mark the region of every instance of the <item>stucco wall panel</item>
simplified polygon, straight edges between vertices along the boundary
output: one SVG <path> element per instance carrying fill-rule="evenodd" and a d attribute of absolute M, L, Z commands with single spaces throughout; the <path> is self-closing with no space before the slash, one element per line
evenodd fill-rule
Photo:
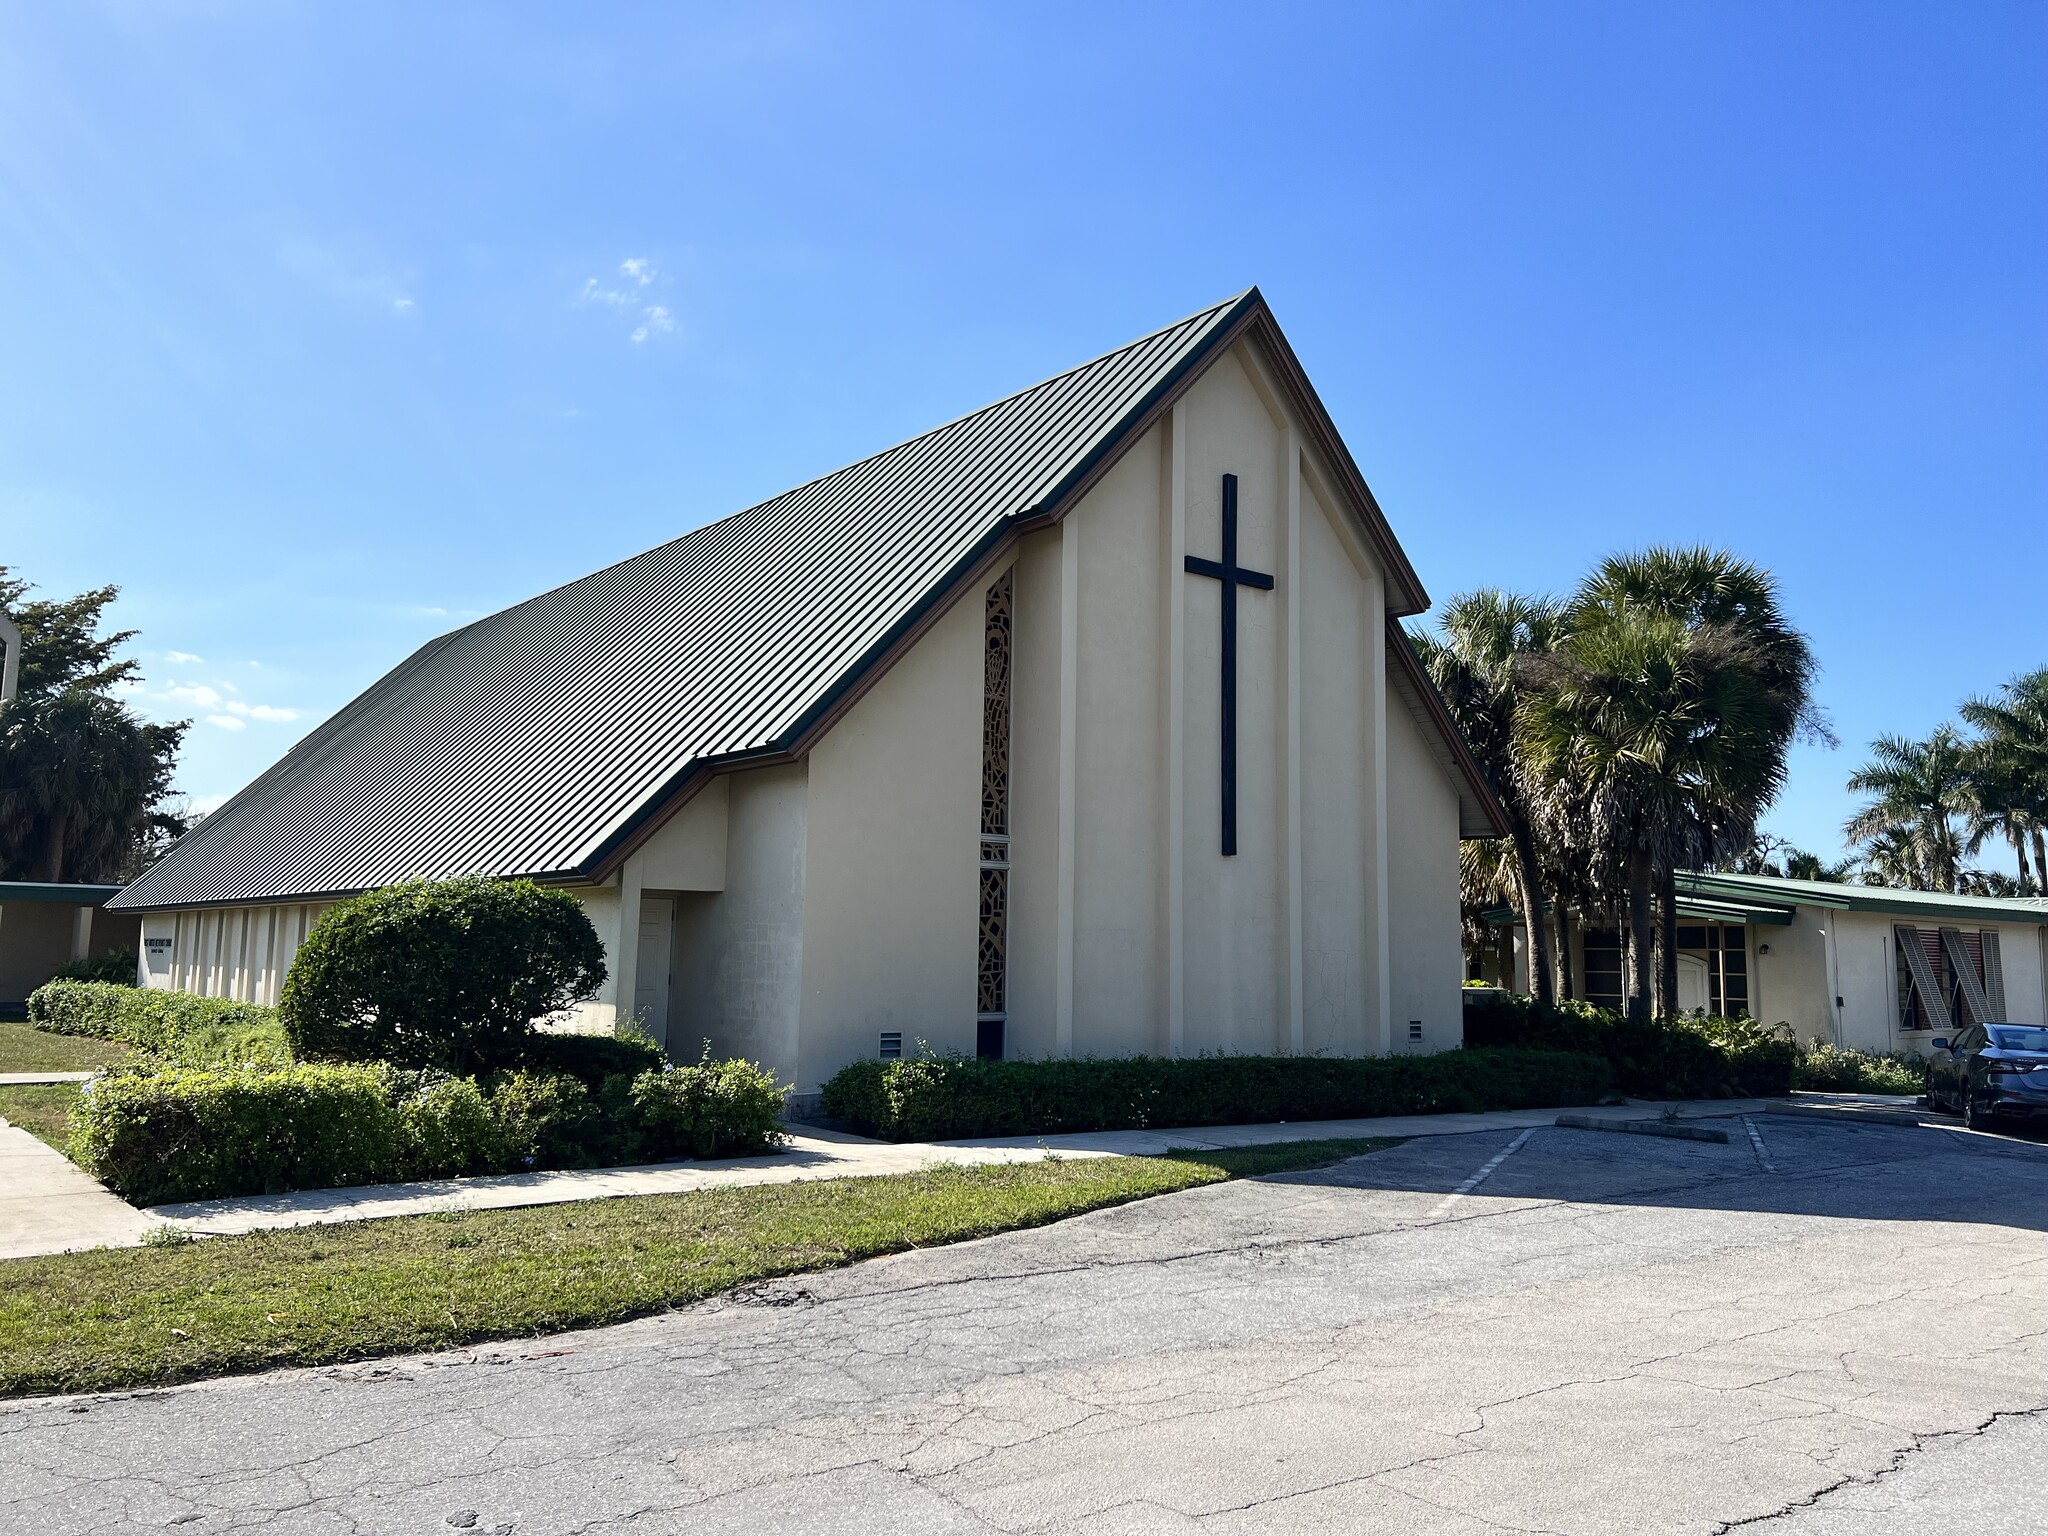
<path fill-rule="evenodd" d="M 688 892 L 677 895 L 667 1039 L 672 1054 L 685 1060 L 708 1038 L 714 1054 L 763 1062 L 789 1080 L 796 1074 L 801 1010 L 808 775 L 805 763 L 730 774 L 728 830 L 724 889 L 718 893 Z"/>
<path fill-rule="evenodd" d="M 1122 1055 L 1160 1050 L 1165 1009 L 1163 891 L 1166 826 L 1159 812 L 1168 767 L 1163 714 L 1166 650 L 1162 634 L 1165 570 L 1160 545 L 1161 433 L 1155 430 L 1150 441 L 1137 445 L 1065 521 L 1061 537 L 1079 540 L 1076 780 L 1075 980 L 1075 1051 L 1080 1054 Z"/>
<path fill-rule="evenodd" d="M 1061 533 L 1055 528 L 1022 541 L 1014 566 L 1010 919 L 1007 1055 L 1024 1059 L 1055 1054 L 1055 979 L 1058 930 L 1059 771 L 1061 599 Z"/>
<path fill-rule="evenodd" d="M 959 600 L 811 751 L 809 765 L 802 1028 L 797 1078 L 801 1091 L 811 1091 L 849 1059 L 874 1056 L 881 1031 L 901 1032 L 907 1052 L 920 1037 L 939 1049 L 974 1050 L 985 606 L 978 593 Z"/>
<path fill-rule="evenodd" d="M 1374 1048 L 1367 1024 L 1376 1005 L 1370 925 L 1372 680 L 1366 673 L 1364 639 L 1378 612 L 1373 589 L 1357 576 L 1319 500 L 1305 494 L 1302 521 L 1302 653 L 1304 1049 L 1309 1053 L 1358 1054 Z"/>
<path fill-rule="evenodd" d="M 1401 814 L 1390 818 L 1388 832 L 1391 875 L 1388 915 L 1393 1044 L 1396 1051 L 1437 1051 L 1459 1043 L 1462 1037 L 1461 951 L 1458 888 L 1458 794 L 1431 751 L 1411 713 L 1397 705 L 1388 709 L 1388 793 Z M 1410 1024 L 1422 1024 L 1422 1040 L 1410 1039 Z"/>
<path fill-rule="evenodd" d="M 1287 1036 L 1285 804 L 1282 797 L 1285 685 L 1281 593 L 1239 589 L 1237 659 L 1237 855 L 1226 859 L 1220 848 L 1221 758 L 1221 584 L 1184 574 L 1186 695 L 1184 705 L 1185 1051 L 1276 1051 Z M 1238 561 L 1244 566 L 1277 575 L 1284 561 L 1282 435 L 1243 366 L 1233 354 L 1219 360 L 1181 401 L 1181 416 L 1187 435 L 1187 552 L 1213 559 L 1222 554 L 1222 475 L 1239 477 Z"/>

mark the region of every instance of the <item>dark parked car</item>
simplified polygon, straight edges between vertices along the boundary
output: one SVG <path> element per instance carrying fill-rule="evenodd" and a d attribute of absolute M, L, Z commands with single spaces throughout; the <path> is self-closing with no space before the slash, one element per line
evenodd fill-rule
<path fill-rule="evenodd" d="M 1968 1125 L 1979 1128 L 1995 1118 L 2048 1118 L 2048 1027 L 2000 1022 L 1968 1025 L 1951 1037 L 1935 1037 L 1927 1077 L 1929 1107 L 1960 1114 Z"/>

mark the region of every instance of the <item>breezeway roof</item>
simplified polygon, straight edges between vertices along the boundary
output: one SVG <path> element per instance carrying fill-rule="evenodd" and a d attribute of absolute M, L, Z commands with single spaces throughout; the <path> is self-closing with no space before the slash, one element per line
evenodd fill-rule
<path fill-rule="evenodd" d="M 1695 922 L 1711 920 L 1750 926 L 1787 926 L 1793 921 L 1799 905 L 1937 920 L 2048 924 L 2048 899 L 1971 897 L 1945 893 L 1769 876 L 1680 870 L 1673 877 L 1679 918 Z M 1514 907 L 1502 905 L 1482 914 L 1491 928 L 1521 921 Z"/>
<path fill-rule="evenodd" d="M 430 642 L 322 725 L 194 830 L 110 904 L 118 908 L 159 908 L 347 894 L 408 879 L 479 875 L 596 878 L 697 773 L 796 751 L 856 680 L 885 660 L 952 589 L 1018 533 L 1054 520 L 1222 347 L 1257 326 L 1324 453 L 1347 483 L 1389 575 L 1389 614 L 1420 612 L 1428 600 L 1255 288 L 922 436 Z M 1466 773 L 1466 821 L 1486 822 L 1492 798 L 1461 739 L 1453 751 Z"/>
<path fill-rule="evenodd" d="M 1687 899 L 1777 906 L 1788 910 L 1795 905 L 1938 919 L 2048 924 L 2048 901 L 2040 898 L 1996 898 L 1759 875 L 1702 872 L 1678 874 L 1681 908 Z"/>

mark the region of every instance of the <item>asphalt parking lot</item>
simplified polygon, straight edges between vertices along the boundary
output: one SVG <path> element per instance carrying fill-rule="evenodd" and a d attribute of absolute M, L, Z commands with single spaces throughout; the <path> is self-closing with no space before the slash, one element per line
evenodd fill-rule
<path fill-rule="evenodd" d="M 0 1406 L 0 1531 L 565 1532 L 1669 1532 L 2038 1531 L 2048 1492 L 2048 1146 L 1967 1133 L 1763 1116 L 1727 1121 L 1729 1145 L 1552 1129 L 1418 1140 L 1328 1170 L 1204 1188 L 1025 1233 L 868 1263 L 617 1328 L 438 1357 L 252 1378 L 163 1393 Z"/>

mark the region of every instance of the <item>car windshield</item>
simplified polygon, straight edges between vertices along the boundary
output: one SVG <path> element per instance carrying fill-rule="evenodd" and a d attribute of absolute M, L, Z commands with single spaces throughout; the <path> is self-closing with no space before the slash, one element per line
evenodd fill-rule
<path fill-rule="evenodd" d="M 2010 1025 L 1991 1025 L 1987 1027 L 1993 1045 L 1999 1049 L 2034 1052 L 2048 1052 L 2048 1028 Z"/>

